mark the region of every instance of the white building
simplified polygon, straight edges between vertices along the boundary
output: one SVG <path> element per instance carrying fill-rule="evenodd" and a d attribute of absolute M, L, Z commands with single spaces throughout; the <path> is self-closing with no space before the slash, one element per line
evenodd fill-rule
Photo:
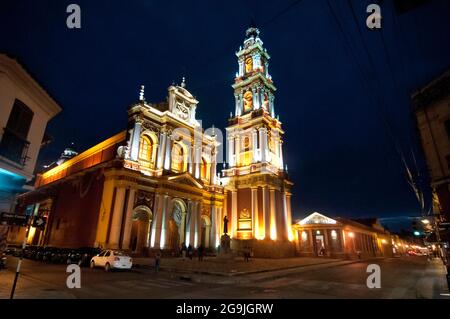
<path fill-rule="evenodd" d="M 32 179 L 37 159 L 48 121 L 61 111 L 60 107 L 38 83 L 27 72 L 18 62 L 4 54 L 0 54 L 0 212 L 10 212 L 13 208 L 16 195 L 30 189 L 25 184 Z"/>

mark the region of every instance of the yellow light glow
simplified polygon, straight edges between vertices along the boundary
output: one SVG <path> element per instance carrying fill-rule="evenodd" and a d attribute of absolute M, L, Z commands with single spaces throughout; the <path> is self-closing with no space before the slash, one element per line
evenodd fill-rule
<path fill-rule="evenodd" d="M 430 222 L 428 219 L 424 219 L 420 221 L 422 222 L 422 223 L 426 225 L 430 223 Z"/>
<path fill-rule="evenodd" d="M 36 231 L 36 228 L 35 227 L 31 227 L 29 232 L 28 237 L 27 244 L 31 244 L 32 241 Z"/>
<path fill-rule="evenodd" d="M 256 228 L 258 229 L 257 238 L 259 240 L 263 240 L 265 237 L 265 230 L 264 226 L 260 224 L 259 227 Z"/>
<path fill-rule="evenodd" d="M 337 232 L 334 230 L 331 231 L 331 236 L 333 240 L 336 240 L 337 238 Z"/>
<path fill-rule="evenodd" d="M 277 235 L 275 222 L 274 219 L 271 223 L 270 228 L 270 237 L 272 240 L 276 240 L 277 239 Z"/>
<path fill-rule="evenodd" d="M 383 244 L 387 244 L 387 241 L 384 239 L 382 239 L 381 242 Z"/>
<path fill-rule="evenodd" d="M 307 239 L 307 235 L 306 231 L 302 231 L 301 237 L 302 239 L 302 241 L 306 241 Z"/>
<path fill-rule="evenodd" d="M 291 243 L 294 239 L 294 237 L 292 232 L 291 229 L 288 229 L 287 233 L 288 237 L 288 239 Z"/>
<path fill-rule="evenodd" d="M 82 153 L 78 155 L 58 166 L 42 174 L 43 183 L 41 184 L 43 185 L 47 184 L 46 180 L 59 173 L 62 173 L 61 176 L 54 180 L 56 180 L 65 177 L 65 174 L 63 177 L 64 170 L 92 156 L 97 153 L 101 152 L 102 150 L 106 149 L 119 142 L 123 141 L 126 137 L 126 131 L 123 131 L 113 136 L 106 140 L 94 146 Z M 91 166 L 99 163 L 90 163 Z M 89 167 L 83 167 L 88 168 Z"/>
<path fill-rule="evenodd" d="M 353 232 L 349 232 L 348 235 L 350 238 L 354 238 L 354 233 Z"/>

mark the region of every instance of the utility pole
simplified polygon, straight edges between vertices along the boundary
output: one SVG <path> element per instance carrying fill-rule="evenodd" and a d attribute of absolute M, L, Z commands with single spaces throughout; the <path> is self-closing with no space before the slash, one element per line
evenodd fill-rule
<path fill-rule="evenodd" d="M 22 250 L 19 261 L 18 262 L 15 277 L 10 296 L 10 299 L 13 299 L 18 279 L 20 274 L 20 270 L 24 255 L 25 249 L 27 243 L 33 217 L 33 215 L 31 215 L 28 220 L 27 223 L 27 228 L 24 240 L 22 246 Z"/>

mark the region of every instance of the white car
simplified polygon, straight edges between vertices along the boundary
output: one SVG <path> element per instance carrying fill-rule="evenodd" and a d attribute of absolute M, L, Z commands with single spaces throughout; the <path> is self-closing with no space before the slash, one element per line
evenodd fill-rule
<path fill-rule="evenodd" d="M 91 259 L 90 264 L 90 268 L 100 267 L 104 267 L 105 271 L 109 271 L 113 269 L 132 269 L 132 258 L 126 255 L 122 252 L 114 250 L 104 250 L 99 254 Z"/>

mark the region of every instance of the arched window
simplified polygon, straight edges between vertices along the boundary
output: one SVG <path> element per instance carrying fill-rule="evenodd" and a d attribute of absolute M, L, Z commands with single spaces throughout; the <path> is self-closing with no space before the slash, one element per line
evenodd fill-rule
<path fill-rule="evenodd" d="M 145 135 L 142 135 L 140 140 L 139 159 L 142 161 L 148 162 L 151 165 L 153 161 L 152 159 L 153 149 L 153 144 L 152 139 Z"/>
<path fill-rule="evenodd" d="M 253 61 L 252 57 L 247 57 L 245 61 L 245 69 L 246 73 L 249 73 L 253 71 Z"/>
<path fill-rule="evenodd" d="M 206 158 L 202 158 L 201 169 L 201 179 L 205 179 L 208 180 L 209 174 L 208 175 L 209 165 L 205 159 Z"/>
<path fill-rule="evenodd" d="M 172 153 L 172 163 L 171 167 L 174 172 L 184 172 L 185 170 L 185 153 L 183 147 L 179 143 L 175 143 L 173 146 Z"/>
<path fill-rule="evenodd" d="M 252 110 L 253 104 L 253 95 L 251 91 L 250 90 L 246 92 L 245 91 L 244 98 L 244 112 L 247 112 Z"/>
<path fill-rule="evenodd" d="M 244 152 L 246 152 L 250 151 L 250 139 L 247 135 L 244 139 Z"/>

